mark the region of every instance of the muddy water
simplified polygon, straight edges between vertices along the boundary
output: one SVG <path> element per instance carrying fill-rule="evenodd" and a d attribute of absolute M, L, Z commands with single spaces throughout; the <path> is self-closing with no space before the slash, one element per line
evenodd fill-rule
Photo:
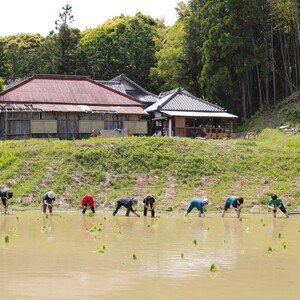
<path fill-rule="evenodd" d="M 121 211 L 115 218 L 109 213 L 97 212 L 95 217 L 82 216 L 80 212 L 57 213 L 47 218 L 39 212 L 23 212 L 9 215 L 0 215 L 0 299 L 164 299 L 269 299 L 299 299 L 300 291 L 299 275 L 300 271 L 300 216 L 292 216 L 288 219 L 281 218 L 273 219 L 270 215 L 252 216 L 243 216 L 242 222 L 228 213 L 223 220 L 219 215 L 209 215 L 205 218 L 198 219 L 194 213 L 185 218 L 178 214 L 162 214 L 156 219 L 148 218 L 124 217 Z M 218 272 L 209 272 L 213 262 L 217 268 Z M 10 241 L 5 242 L 5 235 Z"/>

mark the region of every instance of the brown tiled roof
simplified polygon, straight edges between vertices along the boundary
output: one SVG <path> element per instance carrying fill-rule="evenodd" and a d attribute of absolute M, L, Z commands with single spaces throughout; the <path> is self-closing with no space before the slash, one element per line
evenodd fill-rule
<path fill-rule="evenodd" d="M 0 93 L 0 104 L 10 103 L 51 104 L 58 104 L 99 106 L 129 106 L 137 107 L 141 106 L 141 102 L 134 98 L 114 90 L 95 81 L 86 76 L 52 75 L 34 75 L 13 87 L 6 90 Z"/>

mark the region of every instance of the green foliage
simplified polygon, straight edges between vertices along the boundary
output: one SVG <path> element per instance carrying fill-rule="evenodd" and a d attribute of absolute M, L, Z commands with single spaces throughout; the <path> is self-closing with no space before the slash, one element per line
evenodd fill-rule
<path fill-rule="evenodd" d="M 222 205 L 228 195 L 242 195 L 245 200 L 244 207 L 246 211 L 252 205 L 261 205 L 262 211 L 267 211 L 266 205 L 272 193 L 278 194 L 290 209 L 296 209 L 300 204 L 300 195 L 298 188 L 300 165 L 299 147 L 300 135 L 288 136 L 277 130 L 265 129 L 256 141 L 240 140 L 203 140 L 144 137 L 120 138 L 74 141 L 50 141 L 45 140 L 3 141 L 0 153 L 0 176 L 1 188 L 7 187 L 15 192 L 10 204 L 17 203 L 24 207 L 39 207 L 42 195 L 49 190 L 54 190 L 57 196 L 56 204 L 65 207 L 78 207 L 84 194 L 89 193 L 93 195 L 98 207 L 113 208 L 116 201 L 123 197 L 137 196 L 141 200 L 147 192 L 155 195 L 157 210 L 185 210 L 187 201 L 197 196 L 207 196 L 213 205 L 208 209 L 215 210 Z"/>

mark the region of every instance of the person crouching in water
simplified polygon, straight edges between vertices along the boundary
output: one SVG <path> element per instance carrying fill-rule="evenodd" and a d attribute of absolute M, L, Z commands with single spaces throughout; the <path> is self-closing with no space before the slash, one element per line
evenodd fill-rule
<path fill-rule="evenodd" d="M 147 211 L 150 210 L 151 212 L 151 217 L 154 218 L 155 214 L 154 207 L 155 199 L 151 194 L 147 194 L 144 199 L 143 201 L 144 207 L 144 216 L 147 216 Z"/>
<path fill-rule="evenodd" d="M 204 212 L 204 208 L 203 207 L 208 205 L 209 204 L 209 200 L 206 198 L 202 199 L 198 198 L 192 199 L 189 205 L 185 214 L 186 217 L 193 209 L 193 208 L 197 208 L 199 212 L 198 211 L 198 216 L 201 217 L 201 215 L 205 216 Z"/>
<path fill-rule="evenodd" d="M 276 215 L 277 209 L 280 209 L 285 215 L 287 219 L 289 217 L 285 207 L 282 201 L 276 194 L 272 194 L 271 196 L 271 200 L 268 202 L 268 206 L 271 210 L 272 208 L 273 217 L 276 218 Z"/>
<path fill-rule="evenodd" d="M 113 216 L 115 216 L 120 208 L 123 206 L 127 209 L 126 214 L 126 216 L 129 216 L 130 211 L 131 212 L 137 216 L 137 217 L 141 217 L 140 216 L 137 212 L 136 214 L 136 210 L 133 209 L 133 206 L 137 204 L 138 202 L 136 198 L 132 197 L 133 198 L 123 198 L 118 201 L 115 209 L 113 213 Z"/>
<path fill-rule="evenodd" d="M 13 193 L 5 189 L 1 190 L 0 191 L 0 195 L 3 207 L 4 207 L 4 214 L 9 214 L 8 209 L 8 199 L 11 199 L 13 197 Z"/>
<path fill-rule="evenodd" d="M 225 202 L 223 211 L 222 216 L 223 218 L 227 210 L 231 207 L 233 207 L 236 212 L 238 219 L 240 216 L 240 210 L 241 210 L 240 206 L 243 204 L 244 200 L 242 197 L 239 197 L 231 196 L 227 198 Z"/>
<path fill-rule="evenodd" d="M 89 205 L 90 208 L 93 213 L 95 214 L 94 201 L 93 197 L 89 194 L 86 194 L 82 199 L 81 204 L 83 211 L 82 209 L 82 214 L 86 214 L 85 213 L 87 209 L 87 205 Z"/>
<path fill-rule="evenodd" d="M 43 200 L 42 205 L 43 211 L 45 214 L 48 206 L 49 213 L 52 214 L 53 202 L 54 200 L 55 202 L 55 195 L 53 191 L 51 191 L 47 192 L 47 193 L 43 195 Z"/>

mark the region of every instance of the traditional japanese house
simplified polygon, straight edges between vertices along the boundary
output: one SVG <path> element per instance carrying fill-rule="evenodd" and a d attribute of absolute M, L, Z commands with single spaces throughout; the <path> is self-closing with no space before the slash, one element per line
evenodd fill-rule
<path fill-rule="evenodd" d="M 100 132 L 102 136 L 123 136 L 127 131 L 135 135 L 147 135 L 147 121 L 144 117 L 148 114 L 142 108 L 142 102 L 131 96 L 118 91 L 93 80 L 86 76 L 52 75 L 33 75 L 22 82 L 0 93 L 0 135 L 2 139 L 42 138 L 46 138 L 50 136 L 54 138 L 66 139 L 90 137 L 92 130 Z"/>
<path fill-rule="evenodd" d="M 183 88 L 178 88 L 178 89 L 167 92 L 161 94 L 159 100 L 144 110 L 149 113 L 151 121 L 151 134 L 184 137 L 190 137 L 194 138 L 199 137 L 216 139 L 217 138 L 230 138 L 234 137 L 233 130 L 233 123 L 237 116 L 229 113 L 223 108 L 217 105 L 196 97 L 191 94 Z"/>

